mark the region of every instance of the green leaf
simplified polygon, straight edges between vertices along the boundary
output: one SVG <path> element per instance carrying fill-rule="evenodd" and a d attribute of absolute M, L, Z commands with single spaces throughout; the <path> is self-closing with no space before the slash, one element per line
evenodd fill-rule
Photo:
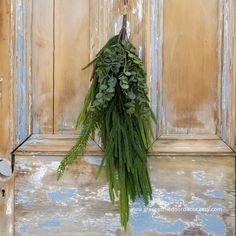
<path fill-rule="evenodd" d="M 112 87 L 109 87 L 106 91 L 106 92 L 111 93 L 112 93 L 116 90 Z"/>
<path fill-rule="evenodd" d="M 131 76 L 131 72 L 126 71 L 123 73 L 127 76 Z"/>
<path fill-rule="evenodd" d="M 98 93 L 96 96 L 97 99 L 102 98 L 104 95 L 102 93 Z"/>
<path fill-rule="evenodd" d="M 125 90 L 129 88 L 129 85 L 127 84 L 121 83 L 120 85 L 122 89 L 126 89 Z"/>
<path fill-rule="evenodd" d="M 107 85 L 104 84 L 100 86 L 101 91 L 102 90 L 106 90 L 107 89 Z"/>

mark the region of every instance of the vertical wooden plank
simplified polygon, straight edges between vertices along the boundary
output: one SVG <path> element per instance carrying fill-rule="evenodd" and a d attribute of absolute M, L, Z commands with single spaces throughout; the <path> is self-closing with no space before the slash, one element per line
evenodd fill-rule
<path fill-rule="evenodd" d="M 234 57 L 235 57 L 234 52 L 234 38 L 235 16 L 234 18 L 235 5 L 234 7 L 235 1 L 233 0 L 224 0 L 224 21 L 223 44 L 223 58 L 222 81 L 222 106 L 221 108 L 222 112 L 221 135 L 223 139 L 231 148 L 235 149 L 235 119 L 235 76 L 234 69 L 235 64 Z"/>
<path fill-rule="evenodd" d="M 32 84 L 33 102 L 32 106 L 33 126 L 33 133 L 53 133 L 53 1 L 51 0 L 33 0 L 32 2 L 33 6 L 32 11 L 32 74 Z"/>
<path fill-rule="evenodd" d="M 164 133 L 169 134 L 215 134 L 217 129 L 217 108 L 218 103 L 217 98 L 218 93 L 217 82 L 217 68 L 218 64 L 217 57 L 217 30 L 218 8 L 218 0 L 211 0 L 207 1 L 201 0 L 197 1 L 193 0 L 182 0 L 178 1 L 170 0 L 164 2 L 164 31 L 163 54 L 163 103 L 165 116 L 164 129 Z"/>
<path fill-rule="evenodd" d="M 222 58 L 223 52 L 223 40 L 224 20 L 224 0 L 219 0 L 218 3 L 218 16 L 217 35 L 218 33 L 217 40 L 217 52 L 218 62 L 217 73 L 218 71 L 217 78 L 218 83 L 217 81 L 218 93 L 217 91 L 218 99 L 218 105 L 217 103 L 218 108 L 218 112 L 217 117 L 218 115 L 216 131 L 217 136 L 221 137 L 221 132 L 222 112 L 222 88 L 222 74 L 223 62 Z"/>
<path fill-rule="evenodd" d="M 16 10 L 15 27 L 16 31 L 15 42 L 15 49 L 14 54 L 15 60 L 15 72 L 14 81 L 16 93 L 14 93 L 15 101 L 15 110 L 14 108 L 15 116 L 15 133 L 14 142 L 17 146 L 24 141 L 29 135 L 31 131 L 29 127 L 31 121 L 29 109 L 29 104 L 30 90 L 29 92 L 30 75 L 28 71 L 30 67 L 30 62 L 28 56 L 30 52 L 29 49 L 30 45 L 29 37 L 31 32 L 28 26 L 28 21 L 30 24 L 30 14 L 28 18 L 29 11 L 28 7 L 27 0 L 16 0 Z"/>
<path fill-rule="evenodd" d="M 234 0 L 234 62 L 233 79 L 233 83 L 232 90 L 233 88 L 233 93 L 232 116 L 233 116 L 232 119 L 233 124 L 232 131 L 233 138 L 232 143 L 232 147 L 236 153 L 236 0 Z"/>
<path fill-rule="evenodd" d="M 66 1 L 62 0 L 57 0 L 55 3 L 55 67 L 55 103 L 54 120 L 55 132 L 64 132 L 73 130 L 76 117 L 82 106 L 84 97 L 88 89 L 89 83 L 89 70 L 82 71 L 82 69 L 89 61 L 89 1 L 77 0 L 70 0 Z"/>
<path fill-rule="evenodd" d="M 14 176 L 12 176 L 8 178 L 2 178 L 0 175 L 0 227 L 1 231 L 0 232 L 2 236 L 14 236 L 14 188 L 14 180 L 15 180 Z M 2 190 L 4 190 L 4 197 L 2 191 Z"/>
<path fill-rule="evenodd" d="M 153 127 L 156 129 L 156 137 L 159 137 L 162 133 L 162 127 L 163 127 L 162 123 L 164 119 L 163 107 L 162 102 L 162 58 L 163 36 L 163 0 L 153 0 L 151 1 L 145 1 L 145 26 L 142 26 L 146 29 L 145 36 L 146 36 L 145 51 L 146 55 L 145 62 L 147 70 L 147 83 L 149 88 L 149 92 L 150 102 L 152 109 L 158 120 L 158 125 Z"/>
<path fill-rule="evenodd" d="M 9 50 L 10 34 L 9 30 L 10 26 L 10 2 L 6 0 L 0 2 L 0 135 L 1 133 L 0 140 L 0 159 L 8 155 L 9 151 L 10 129 L 9 131 L 10 123 L 10 98 L 9 100 L 10 94 L 10 76 L 9 72 L 10 68 L 10 63 L 9 65 L 10 59 Z"/>
<path fill-rule="evenodd" d="M 27 102 L 27 110 L 28 130 L 28 134 L 32 134 L 32 89 L 32 0 L 27 0 L 26 5 L 27 3 L 26 12 L 26 42 L 27 40 L 26 49 L 26 66 L 27 64 L 26 73 L 28 89 L 28 94 L 26 104 Z"/>

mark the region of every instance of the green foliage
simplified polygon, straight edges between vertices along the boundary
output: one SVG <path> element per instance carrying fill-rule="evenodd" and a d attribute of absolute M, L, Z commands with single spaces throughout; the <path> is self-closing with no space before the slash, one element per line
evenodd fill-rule
<path fill-rule="evenodd" d="M 108 41 L 106 45 L 102 48 L 93 61 L 88 66 L 92 64 L 94 65 L 93 73 L 91 78 L 92 82 L 90 88 L 84 101 L 84 106 L 77 119 L 76 128 L 82 128 L 81 134 L 75 145 L 68 153 L 58 168 L 58 178 L 60 178 L 64 172 L 67 165 L 71 164 L 78 156 L 83 154 L 90 135 L 97 129 L 101 136 L 104 148 L 104 155 L 98 174 L 103 166 L 105 167 L 109 188 L 110 199 L 113 203 L 117 197 L 119 201 L 121 224 L 126 228 L 129 217 L 129 202 L 134 200 L 138 197 L 142 197 L 146 205 L 152 197 L 152 191 L 147 166 L 147 159 L 146 152 L 154 140 L 154 137 L 151 126 L 152 121 L 156 122 L 155 117 L 150 108 L 147 94 L 148 90 L 145 80 L 146 75 L 144 65 L 137 55 L 135 48 L 127 39 L 121 39 L 120 35 L 116 35 Z"/>

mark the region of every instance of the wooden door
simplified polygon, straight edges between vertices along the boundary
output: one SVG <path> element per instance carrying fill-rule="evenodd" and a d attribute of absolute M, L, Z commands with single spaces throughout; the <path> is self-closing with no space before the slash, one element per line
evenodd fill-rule
<path fill-rule="evenodd" d="M 128 17 L 129 36 L 146 66 L 151 106 L 158 119 L 158 124 L 154 127 L 157 139 L 149 153 L 149 163 L 154 192 L 154 200 L 145 213 L 141 202 L 136 202 L 132 207 L 132 214 L 129 228 L 126 234 L 119 228 L 118 206 L 112 207 L 107 196 L 105 173 L 98 181 L 94 180 L 97 166 L 103 153 L 97 140 L 91 140 L 84 157 L 73 164 L 61 182 L 55 182 L 55 172 L 59 162 L 73 144 L 78 133 L 75 129 L 74 122 L 77 114 L 80 110 L 89 84 L 90 70 L 81 70 L 96 54 L 106 40 L 120 30 L 123 5 L 121 0 L 86 0 L 13 0 L 0 2 L 0 62 L 9 59 L 0 70 L 1 129 L 0 157 L 8 158 L 15 167 L 15 222 L 12 222 L 12 216 L 6 215 L 0 225 L 9 235 L 13 234 L 12 228 L 15 228 L 15 235 L 59 235 L 130 235 L 189 234 L 196 231 L 199 235 L 218 233 L 211 230 L 211 222 L 218 222 L 221 231 L 232 236 L 235 230 L 232 224 L 234 218 L 232 201 L 233 183 L 236 143 L 236 121 L 235 117 L 236 95 L 235 69 L 236 65 L 235 40 L 235 14 L 236 4 L 234 0 L 129 0 Z M 213 204 L 224 206 L 227 217 L 220 213 L 216 216 L 195 213 L 186 219 L 184 214 L 174 214 L 170 217 L 165 213 L 159 213 L 158 208 L 166 206 L 173 206 L 181 201 L 184 207 L 206 201 L 208 208 Z M 7 208 L 7 199 L 13 200 L 12 184 L 13 180 L 8 181 L 9 197 L 0 203 L 0 217 Z M 222 178 L 213 181 L 221 167 Z M 19 145 L 12 157 L 9 153 Z M 175 203 L 165 199 L 170 198 L 177 199 Z M 196 224 L 190 226 L 194 219 Z M 218 193 L 223 196 L 217 199 Z"/>

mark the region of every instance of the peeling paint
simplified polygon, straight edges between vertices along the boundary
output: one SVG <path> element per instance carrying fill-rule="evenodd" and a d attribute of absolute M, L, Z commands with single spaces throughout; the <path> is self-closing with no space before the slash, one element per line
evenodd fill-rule
<path fill-rule="evenodd" d="M 55 201 L 63 201 L 61 202 L 68 200 L 70 201 L 71 199 L 72 198 L 76 196 L 76 192 L 78 192 L 74 189 L 68 188 L 63 188 L 59 190 L 48 191 L 48 198 Z"/>
<path fill-rule="evenodd" d="M 27 49 L 26 51 L 27 45 L 27 0 L 17 0 L 16 3 L 16 56 L 17 60 L 16 65 L 16 78 L 17 90 L 16 123 L 16 129 L 17 145 L 24 141 L 28 136 L 28 124 L 27 105 L 28 107 L 27 100 L 28 87 L 27 72 L 28 67 L 27 62 Z"/>
<path fill-rule="evenodd" d="M 21 233 L 25 233 L 28 232 L 29 228 L 28 224 L 23 224 L 19 225 L 19 226 L 17 231 Z"/>
<path fill-rule="evenodd" d="M 221 190 L 217 189 L 212 189 L 214 190 L 208 190 L 205 194 L 212 197 L 217 198 L 223 198 L 225 194 L 225 192 Z"/>
<path fill-rule="evenodd" d="M 192 173 L 193 177 L 200 181 L 202 181 L 205 177 L 205 172 L 203 171 L 196 171 L 198 172 L 194 172 Z"/>
<path fill-rule="evenodd" d="M 52 218 L 40 220 L 40 221 L 37 226 L 40 229 L 52 229 L 59 228 L 60 226 L 60 215 L 56 215 L 52 217 Z"/>
<path fill-rule="evenodd" d="M 153 199 L 147 207 L 140 198 L 131 204 L 130 219 L 127 234 L 135 236 L 149 234 L 189 235 L 194 232 L 200 235 L 204 233 L 212 234 L 226 232 L 220 235 L 227 235 L 227 232 L 235 233 L 233 225 L 234 215 L 233 189 L 234 157 L 224 157 L 224 166 L 221 170 L 222 176 L 210 186 L 204 184 L 217 175 L 222 159 L 218 157 L 196 157 L 194 162 L 189 161 L 191 157 L 180 156 L 172 157 L 156 157 L 149 157 L 150 173 L 153 189 Z M 72 164 L 61 180 L 56 182 L 55 165 L 51 163 L 51 156 L 34 157 L 16 157 L 16 169 L 17 173 L 16 184 L 16 236 L 20 235 L 19 228 L 20 224 L 28 224 L 28 234 L 37 235 L 41 233 L 48 235 L 54 234 L 61 235 L 66 232 L 88 235 L 119 235 L 124 233 L 120 227 L 118 203 L 111 205 L 104 171 L 96 181 L 96 174 L 99 167 L 97 162 L 101 157 L 95 157 L 93 162 L 91 156 L 83 157 Z M 58 162 L 64 157 L 54 156 L 52 162 Z M 31 176 L 40 176 L 40 189 L 37 186 L 38 181 Z M 29 172 L 24 172 L 29 166 L 33 169 Z M 223 191 L 232 193 L 222 195 Z M 42 172 L 42 166 L 48 169 Z M 180 209 L 188 209 L 183 211 Z"/>
<path fill-rule="evenodd" d="M 198 217 L 202 222 L 203 226 L 201 227 L 205 232 L 209 234 L 213 234 L 215 236 L 221 236 L 225 235 L 225 225 L 221 219 L 219 217 L 211 215 L 206 214 L 202 214 Z"/>

